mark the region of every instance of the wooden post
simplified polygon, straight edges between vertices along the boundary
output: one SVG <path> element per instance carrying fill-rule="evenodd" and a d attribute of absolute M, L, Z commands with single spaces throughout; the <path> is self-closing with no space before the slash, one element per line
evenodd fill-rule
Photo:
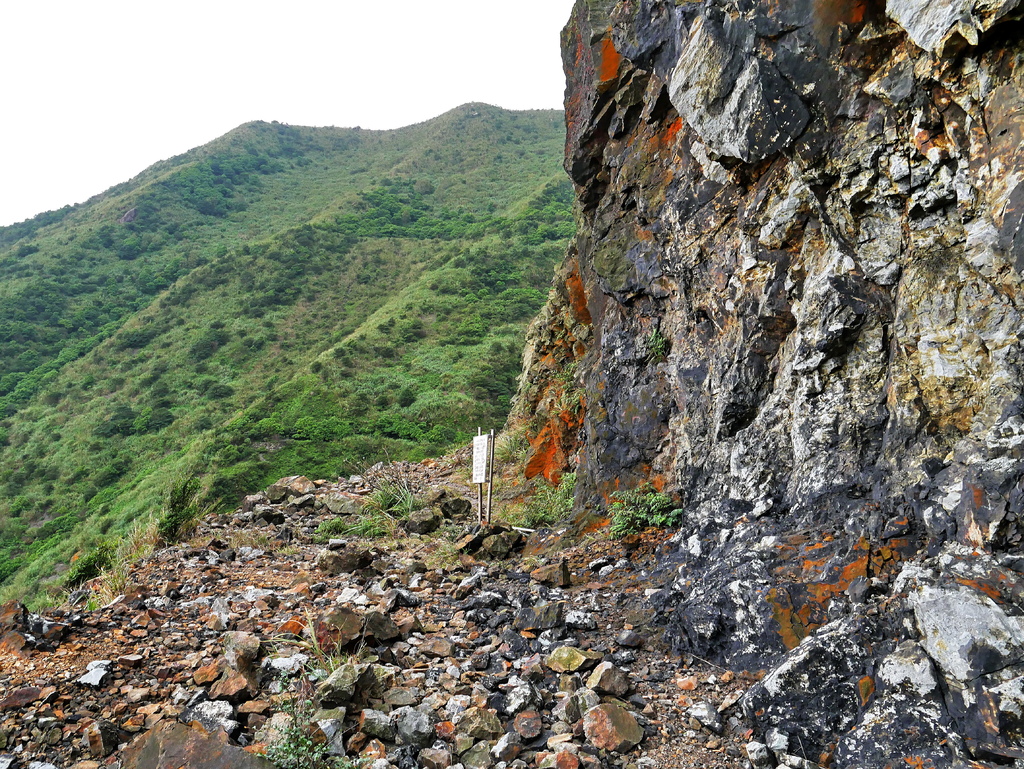
<path fill-rule="evenodd" d="M 488 487 L 487 510 L 487 523 L 491 524 L 493 492 L 494 463 L 495 441 L 495 434 L 493 428 L 490 432 L 489 443 L 488 474 Z"/>

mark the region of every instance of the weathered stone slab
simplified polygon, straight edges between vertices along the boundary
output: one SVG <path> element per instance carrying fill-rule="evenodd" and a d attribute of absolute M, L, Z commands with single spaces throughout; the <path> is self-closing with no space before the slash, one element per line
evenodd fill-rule
<path fill-rule="evenodd" d="M 274 769 L 274 765 L 269 760 L 229 744 L 223 732 L 213 734 L 180 723 L 165 722 L 133 741 L 121 754 L 122 769 L 180 769 L 185 766 L 191 769 Z"/>

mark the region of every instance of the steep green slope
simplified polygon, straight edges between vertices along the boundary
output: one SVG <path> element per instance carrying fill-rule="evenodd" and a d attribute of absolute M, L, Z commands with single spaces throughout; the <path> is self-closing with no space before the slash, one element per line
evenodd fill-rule
<path fill-rule="evenodd" d="M 518 372 L 523 327 L 542 304 L 553 269 L 571 232 L 570 191 L 560 171 L 562 120 L 557 112 L 512 113 L 483 105 L 468 105 L 427 123 L 387 132 L 250 124 L 186 155 L 161 163 L 88 203 L 0 230 L 0 472 L 0 595 L 27 592 L 58 576 L 72 554 L 159 506 L 174 477 L 192 472 L 203 476 L 208 500 L 234 504 L 241 495 L 286 472 L 323 476 L 352 472 L 382 457 L 423 457 L 504 418 Z"/>

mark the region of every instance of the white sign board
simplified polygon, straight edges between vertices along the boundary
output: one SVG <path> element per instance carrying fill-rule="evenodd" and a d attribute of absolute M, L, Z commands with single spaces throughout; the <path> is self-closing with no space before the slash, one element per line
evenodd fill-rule
<path fill-rule="evenodd" d="M 473 471 L 472 482 L 476 484 L 481 484 L 487 482 L 487 472 L 489 443 L 490 435 L 481 435 L 473 438 Z"/>

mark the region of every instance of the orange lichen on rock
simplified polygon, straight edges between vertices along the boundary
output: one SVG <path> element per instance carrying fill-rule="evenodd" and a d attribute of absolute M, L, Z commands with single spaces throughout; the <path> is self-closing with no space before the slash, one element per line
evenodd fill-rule
<path fill-rule="evenodd" d="M 683 118 L 677 118 L 669 127 L 664 136 L 664 143 L 667 145 L 672 144 L 683 127 L 684 123 Z"/>
<path fill-rule="evenodd" d="M 774 617 L 779 627 L 780 638 L 787 649 L 795 648 L 813 627 L 819 627 L 821 623 L 815 624 L 811 623 L 806 611 L 801 612 L 801 607 L 797 607 L 794 602 L 789 590 L 783 587 L 777 587 L 769 591 L 766 598 L 772 607 Z"/>
<path fill-rule="evenodd" d="M 592 324 L 592 318 L 588 306 L 586 292 L 578 267 L 574 265 L 573 269 L 565 279 L 565 287 L 568 295 L 571 312 L 579 322 L 588 325 Z"/>
<path fill-rule="evenodd" d="M 858 682 L 858 691 L 861 707 L 866 707 L 875 691 L 876 687 L 874 679 L 870 676 L 863 676 Z"/>
<path fill-rule="evenodd" d="M 588 518 L 580 531 L 581 536 L 592 533 L 597 533 L 609 527 L 610 525 L 610 520 L 605 518 Z"/>
<path fill-rule="evenodd" d="M 791 584 L 774 588 L 765 596 L 772 607 L 774 617 L 779 627 L 780 637 L 787 649 L 795 648 L 807 635 L 828 622 L 827 610 L 829 602 L 846 591 L 855 579 L 870 577 L 872 551 L 868 540 L 862 539 L 853 552 L 856 558 L 837 571 L 834 580 Z M 813 571 L 820 571 L 821 561 L 804 561 L 803 573 L 810 573 L 809 564 L 813 566 Z M 803 552 L 818 548 L 814 545 L 809 545 Z"/>
<path fill-rule="evenodd" d="M 982 581 L 965 578 L 956 578 L 956 582 L 965 586 L 970 587 L 983 593 L 994 600 L 1001 602 L 1005 600 L 1002 594 L 996 586 Z"/>
<path fill-rule="evenodd" d="M 617 50 L 611 37 L 610 29 L 608 35 L 601 41 L 599 51 L 597 71 L 598 80 L 600 84 L 605 84 L 617 79 L 619 71 L 623 58 Z"/>
<path fill-rule="evenodd" d="M 530 453 L 526 463 L 524 474 L 527 479 L 542 476 L 556 486 L 569 465 L 569 454 L 576 441 L 576 436 L 581 424 L 581 416 L 568 412 L 563 412 L 546 422 L 531 443 Z"/>

